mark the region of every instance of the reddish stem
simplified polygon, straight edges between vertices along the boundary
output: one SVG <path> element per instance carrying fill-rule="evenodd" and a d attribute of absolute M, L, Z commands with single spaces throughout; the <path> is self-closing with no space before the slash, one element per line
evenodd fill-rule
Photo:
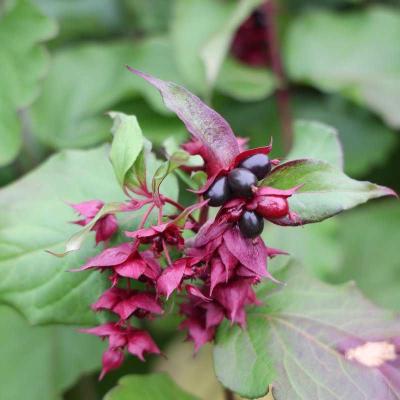
<path fill-rule="evenodd" d="M 206 223 L 208 219 L 209 206 L 207 205 L 203 207 L 202 207 L 200 212 L 199 223 L 200 226 L 204 225 L 205 221 Z"/>
<path fill-rule="evenodd" d="M 172 205 L 177 208 L 177 209 L 181 211 L 185 210 L 185 207 L 179 203 L 168 197 L 164 196 L 162 196 L 162 200 L 167 203 Z M 193 216 L 191 215 L 187 216 L 194 222 L 197 223 L 197 222 Z"/>
<path fill-rule="evenodd" d="M 173 265 L 172 264 L 172 261 L 169 253 L 168 248 L 166 244 L 165 240 L 162 240 L 163 251 L 166 259 L 167 261 L 169 266 Z"/>
<path fill-rule="evenodd" d="M 291 148 L 293 139 L 292 122 L 292 116 L 290 108 L 290 97 L 287 80 L 285 74 L 281 58 L 278 34 L 277 18 L 279 13 L 279 10 L 275 0 L 267 0 L 263 5 L 266 23 L 265 36 L 267 47 L 271 62 L 271 68 L 279 80 L 279 87 L 276 92 L 276 97 L 282 135 L 282 140 L 285 152 L 288 152 Z"/>
<path fill-rule="evenodd" d="M 138 226 L 138 230 L 143 228 L 144 227 L 146 222 L 152 211 L 155 207 L 155 203 L 152 203 L 150 207 L 148 209 L 144 214 Z M 136 251 L 139 246 L 140 242 L 137 238 L 134 246 Z"/>

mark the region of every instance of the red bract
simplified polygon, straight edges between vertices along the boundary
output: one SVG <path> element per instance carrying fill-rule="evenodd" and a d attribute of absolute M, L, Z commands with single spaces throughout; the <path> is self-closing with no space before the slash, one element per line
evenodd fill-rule
<path fill-rule="evenodd" d="M 91 229 L 91 230 L 96 232 L 96 244 L 102 241 L 106 241 L 111 238 L 118 229 L 117 218 L 112 214 L 106 214 L 97 221 Z M 97 200 L 93 200 L 75 204 L 71 204 L 71 207 L 77 212 L 85 218 L 79 220 L 73 222 L 79 225 L 84 226 L 88 224 L 93 220 L 104 205 L 103 201 Z"/>
<path fill-rule="evenodd" d="M 126 348 L 130 354 L 137 356 L 140 360 L 144 361 L 144 355 L 147 353 L 160 354 L 160 350 L 151 337 L 146 331 L 141 330 L 131 327 L 126 327 L 113 323 L 109 323 L 93 328 L 79 330 L 84 333 L 92 334 L 100 337 L 103 339 L 107 338 L 109 342 L 108 350 L 103 354 L 103 368 L 99 378 L 102 379 L 105 374 L 111 370 L 119 367 L 123 361 L 123 353 Z"/>

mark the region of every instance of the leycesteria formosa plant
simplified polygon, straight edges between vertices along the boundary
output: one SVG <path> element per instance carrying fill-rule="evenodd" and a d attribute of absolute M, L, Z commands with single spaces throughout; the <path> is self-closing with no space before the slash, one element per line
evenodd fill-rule
<path fill-rule="evenodd" d="M 269 157 L 272 147 L 267 137 L 265 147 L 246 149 L 246 140 L 235 136 L 230 126 L 220 115 L 183 87 L 156 78 L 128 67 L 130 71 L 159 90 L 166 106 L 182 120 L 191 136 L 189 141 L 164 152 L 166 158 L 153 173 L 148 169 L 148 161 L 153 155 L 150 144 L 142 136 L 136 118 L 112 112 L 114 137 L 110 157 L 117 178 L 127 196 L 126 202 L 104 204 L 100 198 L 71 206 L 81 217 L 76 223 L 85 227 L 67 243 L 67 251 L 77 250 L 89 231 L 95 231 L 97 243 L 104 244 L 104 250 L 73 271 L 100 270 L 109 278 L 109 287 L 92 306 L 94 312 L 107 312 L 108 322 L 81 331 L 107 340 L 108 347 L 103 356 L 103 367 L 100 378 L 123 363 L 125 354 L 129 353 L 143 360 L 146 354 L 161 354 L 162 351 L 139 320 L 159 318 L 166 313 L 166 302 L 173 294 L 182 319 L 180 328 L 186 331 L 197 352 L 205 343 L 214 341 L 218 329 L 225 319 L 246 332 L 246 311 L 264 305 L 256 296 L 255 287 L 263 280 L 269 280 L 277 291 L 292 277 L 276 280 L 268 270 L 268 260 L 286 252 L 268 246 L 261 236 L 265 222 L 286 227 L 318 222 L 373 198 L 395 195 L 390 189 L 365 182 L 354 181 L 326 162 L 313 159 L 299 159 L 282 162 Z M 162 183 L 171 173 L 176 173 L 187 185 L 196 201 L 186 206 L 163 194 Z M 352 347 L 351 339 L 341 343 L 342 351 L 350 348 L 347 359 L 359 360 L 363 352 Z M 121 216 L 133 214 L 119 228 L 116 213 Z M 392 343 L 388 349 L 392 358 L 397 348 Z M 230 378 L 219 376 L 224 384 Z M 224 330 L 235 328 L 224 324 Z M 361 338 L 356 344 L 363 345 Z"/>

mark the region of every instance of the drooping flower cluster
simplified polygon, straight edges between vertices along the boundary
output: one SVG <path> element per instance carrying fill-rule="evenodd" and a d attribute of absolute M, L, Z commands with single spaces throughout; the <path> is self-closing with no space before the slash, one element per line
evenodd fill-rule
<path fill-rule="evenodd" d="M 236 138 L 227 122 L 218 114 L 185 89 L 136 71 L 131 70 L 159 89 L 167 106 L 177 113 L 192 135 L 192 140 L 182 146 L 189 154 L 200 155 L 205 162 L 199 168 L 208 176 L 204 186 L 196 191 L 198 201 L 187 207 L 159 192 L 160 184 L 153 177 L 152 190 L 148 189 L 146 176 L 140 176 L 123 186 L 130 199 L 125 203 L 111 207 L 111 212 L 99 199 L 71 206 L 84 217 L 76 223 L 96 231 L 96 243 L 104 242 L 105 249 L 76 270 L 82 271 L 95 269 L 108 274 L 110 286 L 91 307 L 96 312 L 109 312 L 111 322 L 81 331 L 108 340 L 108 348 L 103 356 L 103 369 L 100 377 L 121 365 L 126 351 L 142 360 L 146 354 L 161 354 L 160 350 L 147 331 L 141 328 L 140 320 L 154 318 L 163 314 L 166 300 L 176 292 L 183 321 L 180 326 L 194 343 L 196 351 L 205 343 L 213 340 L 218 326 L 225 318 L 241 326 L 246 327 L 246 306 L 259 304 L 253 287 L 264 278 L 275 280 L 267 270 L 267 259 L 284 252 L 266 246 L 260 236 L 265 219 L 283 225 L 296 220 L 297 216 L 289 210 L 288 198 L 299 188 L 280 190 L 266 186 L 264 179 L 279 162 L 268 157 L 272 145 L 245 151 L 246 140 Z M 108 247 L 118 229 L 115 212 L 143 213 L 136 230 L 125 231 L 125 242 Z M 214 218 L 208 219 L 208 206 L 221 207 Z M 181 171 L 191 171 L 182 163 Z M 170 163 L 165 169 L 167 175 L 171 170 Z M 173 206 L 174 212 L 168 211 L 166 205 Z"/>

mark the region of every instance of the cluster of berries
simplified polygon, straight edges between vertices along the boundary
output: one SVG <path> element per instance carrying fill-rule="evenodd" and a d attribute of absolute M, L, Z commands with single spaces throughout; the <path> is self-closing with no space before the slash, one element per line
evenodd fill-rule
<path fill-rule="evenodd" d="M 254 238 L 258 236 L 262 233 L 264 226 L 264 218 L 281 218 L 288 214 L 289 210 L 287 199 L 283 197 L 276 196 L 267 198 L 254 202 L 254 198 L 259 196 L 258 181 L 263 180 L 271 170 L 272 163 L 267 154 L 257 153 L 248 157 L 240 163 L 226 175 L 217 178 L 205 194 L 205 197 L 209 199 L 209 205 L 214 207 L 225 206 L 234 199 L 241 199 L 246 202 L 246 206 L 238 221 L 238 225 L 242 234 L 246 238 Z"/>

